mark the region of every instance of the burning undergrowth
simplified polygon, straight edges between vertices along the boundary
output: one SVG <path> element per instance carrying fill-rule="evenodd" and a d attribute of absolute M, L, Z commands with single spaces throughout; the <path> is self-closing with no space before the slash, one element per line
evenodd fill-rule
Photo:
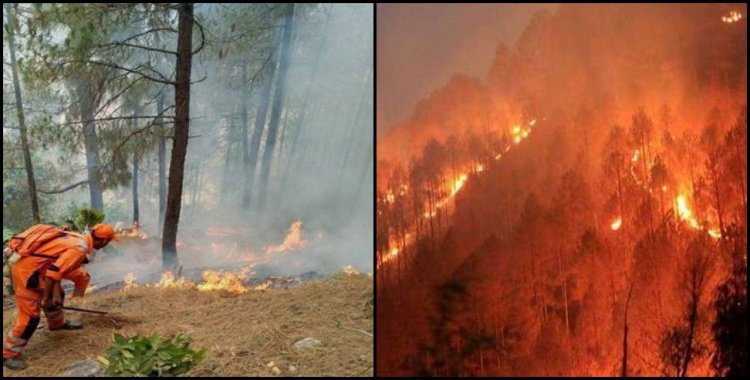
<path fill-rule="evenodd" d="M 203 291 L 225 290 L 237 294 L 252 290 L 256 291 L 298 285 L 310 279 L 321 278 L 342 267 L 317 259 L 320 253 L 328 248 L 324 241 L 328 237 L 321 231 L 306 232 L 302 220 L 293 220 L 282 237 L 265 237 L 266 243 L 250 231 L 239 228 L 207 227 L 198 231 L 185 231 L 177 243 L 180 266 L 164 272 L 161 267 L 161 240 L 140 230 L 137 224 L 120 231 L 122 238 L 116 245 L 116 252 L 100 254 L 87 268 L 93 277 L 88 291 L 96 291 L 137 286 L 172 288 L 196 287 Z"/>

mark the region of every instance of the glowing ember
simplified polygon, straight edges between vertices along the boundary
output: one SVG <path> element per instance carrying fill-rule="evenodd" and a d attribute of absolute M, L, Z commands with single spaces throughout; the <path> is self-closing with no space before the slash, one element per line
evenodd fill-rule
<path fill-rule="evenodd" d="M 494 156 L 495 160 L 499 160 L 502 156 L 502 154 L 498 154 Z"/>
<path fill-rule="evenodd" d="M 742 13 L 736 11 L 732 11 L 728 14 L 730 15 L 722 16 L 722 21 L 725 23 L 734 23 L 739 21 L 743 18 Z"/>
<path fill-rule="evenodd" d="M 295 250 L 303 248 L 308 244 L 308 240 L 301 238 L 302 222 L 299 220 L 295 220 L 292 224 L 289 229 L 286 237 L 284 241 L 281 245 L 271 247 L 267 247 L 266 254 L 285 251 L 290 250 Z"/>
<path fill-rule="evenodd" d="M 621 228 L 622 221 L 621 217 L 618 217 L 612 222 L 611 227 L 612 230 L 615 231 L 619 230 L 620 226 Z"/>
<path fill-rule="evenodd" d="M 244 273 L 237 274 L 229 272 L 208 270 L 202 273 L 204 281 L 195 287 L 200 291 L 216 291 L 225 290 L 234 294 L 241 294 L 246 292 L 249 290 L 241 283 L 247 278 Z"/>
<path fill-rule="evenodd" d="M 708 229 L 707 232 L 712 238 L 717 239 L 721 238 L 721 234 L 718 229 Z"/>
<path fill-rule="evenodd" d="M 635 151 L 631 159 L 631 160 L 633 163 L 637 162 L 640 156 L 640 152 L 639 150 L 635 150 Z"/>
<path fill-rule="evenodd" d="M 394 257 L 398 255 L 399 251 L 400 250 L 396 247 L 393 247 L 390 251 L 390 255 Z"/>
<path fill-rule="evenodd" d="M 476 172 L 480 172 L 484 171 L 484 165 L 480 164 L 478 164 L 474 167 L 475 171 Z"/>
<path fill-rule="evenodd" d="M 661 187 L 662 192 L 666 192 L 668 188 L 666 187 L 668 186 L 664 185 Z"/>
<path fill-rule="evenodd" d="M 386 201 L 391 204 L 395 202 L 395 197 L 393 193 L 389 191 L 386 195 Z"/>
<path fill-rule="evenodd" d="M 517 124 L 511 128 L 511 135 L 515 144 L 518 144 L 529 135 L 531 131 L 531 126 L 535 125 L 535 119 L 533 124 L 530 123 L 530 127 L 523 127 Z"/>

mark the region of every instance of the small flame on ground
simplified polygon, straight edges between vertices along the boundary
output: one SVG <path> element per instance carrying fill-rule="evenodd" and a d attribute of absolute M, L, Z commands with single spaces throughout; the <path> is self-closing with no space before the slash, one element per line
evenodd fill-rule
<path fill-rule="evenodd" d="M 284 241 L 281 245 L 270 247 L 267 248 L 266 252 L 267 254 L 271 253 L 280 252 L 288 250 L 295 250 L 303 248 L 309 244 L 307 240 L 301 237 L 302 223 L 299 219 L 293 222 L 288 231 Z"/>
<path fill-rule="evenodd" d="M 345 265 L 342 270 L 345 274 L 350 275 L 356 275 L 360 273 L 351 265 Z"/>
<path fill-rule="evenodd" d="M 272 284 L 272 282 L 270 281 L 268 281 L 264 283 L 259 285 L 254 288 L 255 291 L 263 291 L 268 289 Z"/>
<path fill-rule="evenodd" d="M 124 280 L 125 280 L 125 285 L 124 290 L 128 290 L 137 286 L 135 276 L 131 273 L 127 273 Z"/>
<path fill-rule="evenodd" d="M 235 294 L 241 294 L 247 292 L 248 290 L 242 283 L 246 278 L 245 272 L 238 274 L 228 272 L 209 270 L 203 272 L 203 277 L 204 281 L 195 287 L 200 291 L 210 291 L 225 290 Z"/>
<path fill-rule="evenodd" d="M 148 235 L 140 229 L 138 221 L 134 221 L 130 228 L 121 230 L 118 235 L 121 237 L 135 238 L 139 238 L 143 240 L 148 239 Z"/>
<path fill-rule="evenodd" d="M 193 285 L 182 277 L 176 280 L 174 275 L 171 271 L 167 271 L 161 275 L 160 280 L 154 284 L 154 287 L 161 288 L 171 288 L 169 289 L 186 288 Z"/>

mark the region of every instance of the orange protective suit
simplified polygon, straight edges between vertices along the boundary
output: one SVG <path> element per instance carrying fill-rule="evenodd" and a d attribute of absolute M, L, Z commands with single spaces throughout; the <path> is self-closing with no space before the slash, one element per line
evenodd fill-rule
<path fill-rule="evenodd" d="M 3 345 L 3 358 L 15 357 L 19 356 L 24 347 L 35 331 L 40 320 L 41 301 L 43 296 L 43 288 L 46 276 L 58 282 L 64 278 L 74 282 L 76 294 L 82 295 L 88 285 L 90 276 L 85 272 L 81 266 L 87 256 L 93 249 L 93 240 L 90 234 L 68 233 L 64 236 L 55 239 L 45 244 L 34 252 L 40 255 L 51 256 L 51 258 L 32 256 L 23 257 L 13 264 L 11 271 L 18 312 L 16 323 L 7 335 Z M 49 329 L 60 328 L 65 324 L 63 310 L 59 308 L 55 310 L 44 309 Z"/>

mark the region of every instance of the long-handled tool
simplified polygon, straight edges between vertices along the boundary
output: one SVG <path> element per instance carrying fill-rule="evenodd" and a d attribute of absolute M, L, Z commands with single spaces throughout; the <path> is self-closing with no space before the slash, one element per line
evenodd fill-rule
<path fill-rule="evenodd" d="M 100 314 L 108 314 L 108 312 L 100 311 L 85 309 L 80 308 L 70 307 L 63 306 L 62 309 L 69 310 L 84 312 Z"/>

